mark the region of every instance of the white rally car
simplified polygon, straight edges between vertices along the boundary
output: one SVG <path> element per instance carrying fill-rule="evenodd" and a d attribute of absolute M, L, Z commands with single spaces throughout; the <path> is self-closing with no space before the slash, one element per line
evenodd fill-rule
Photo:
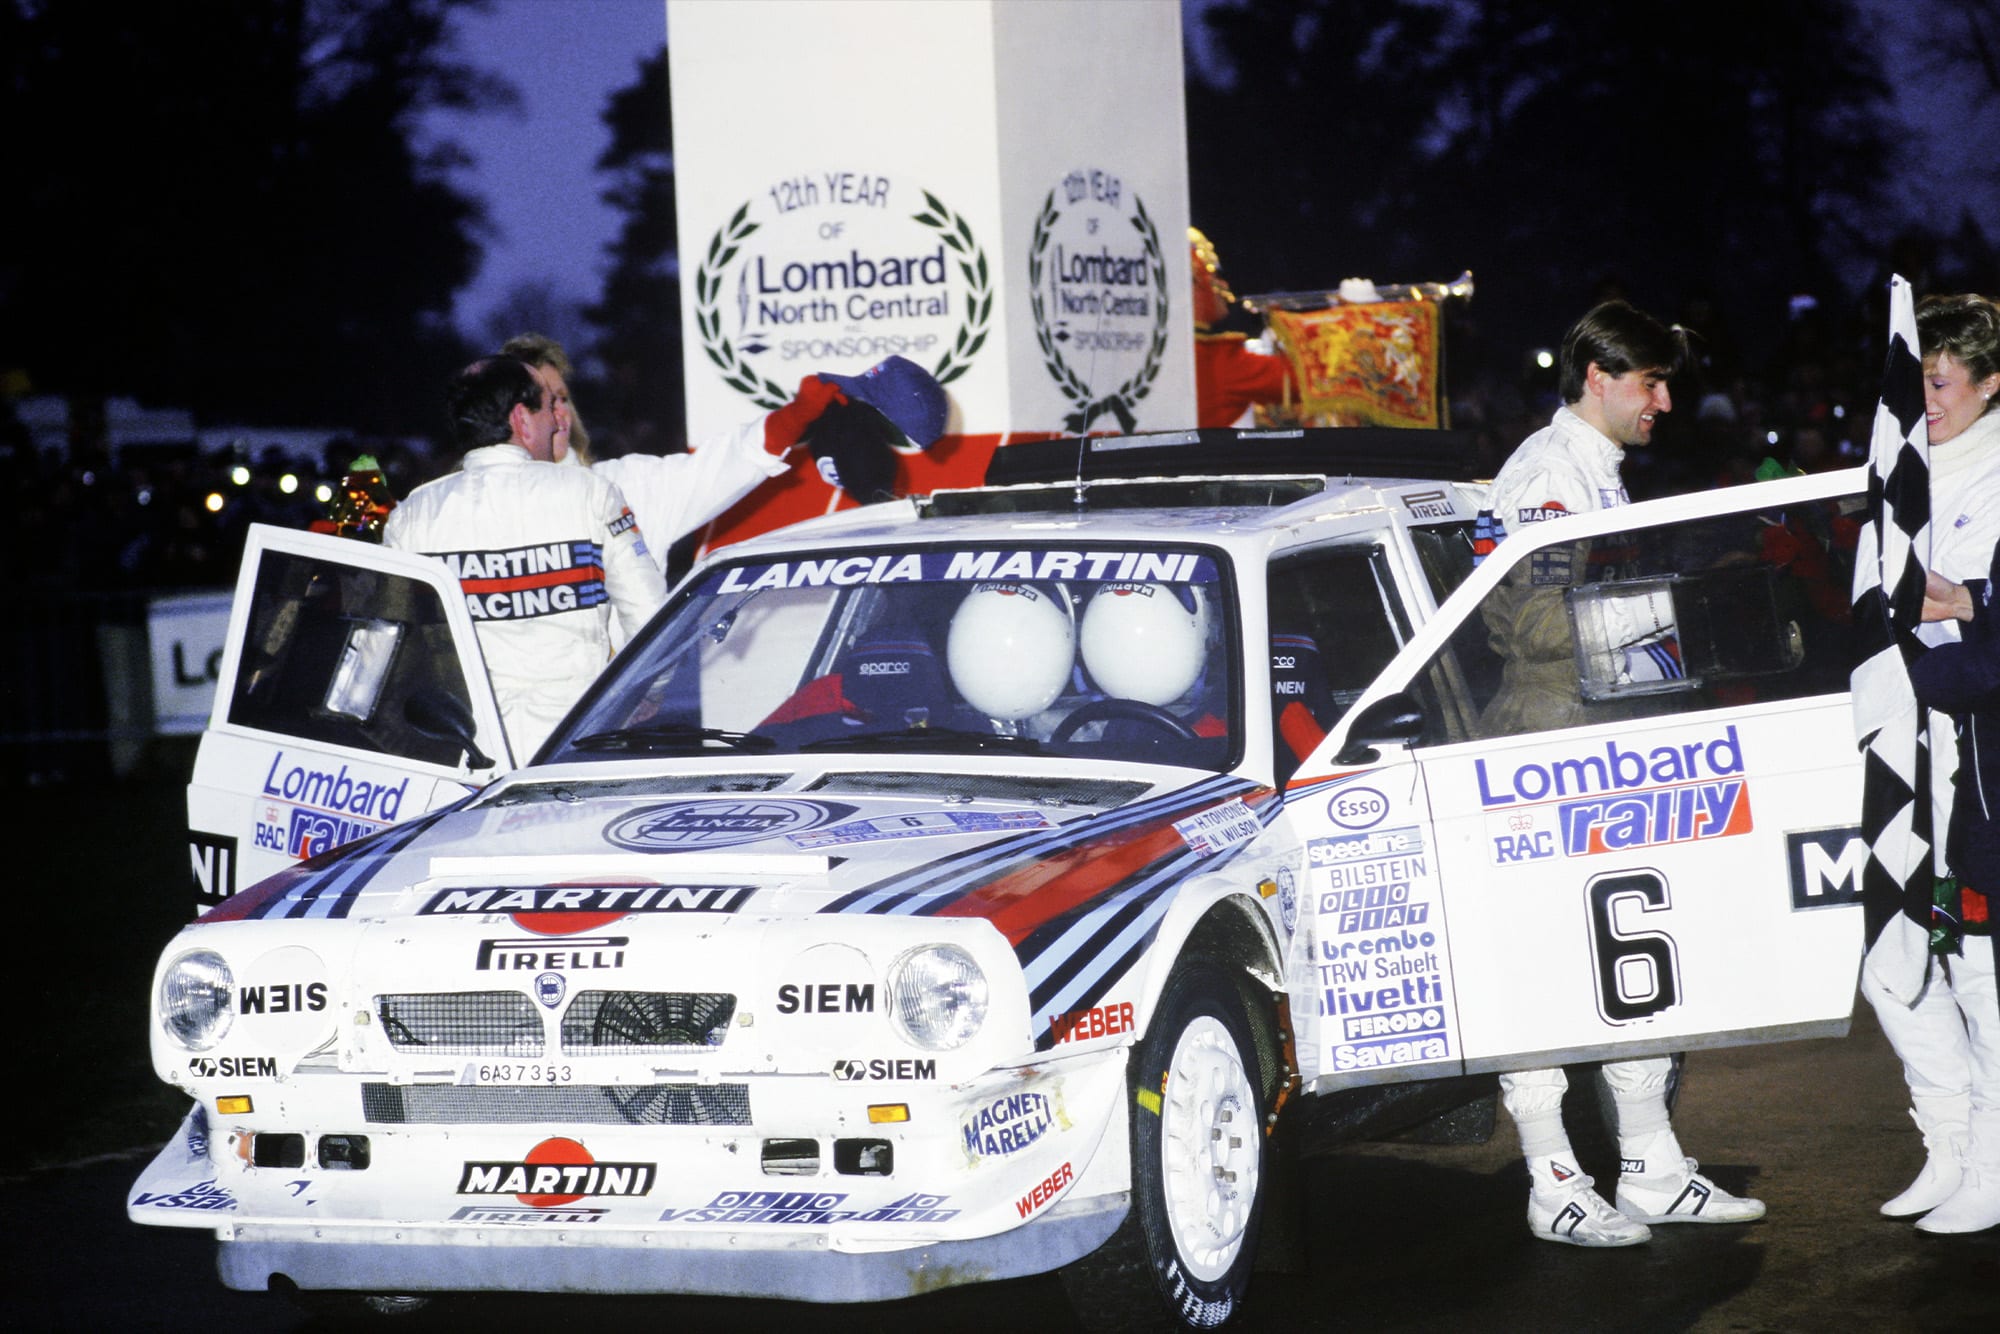
<path fill-rule="evenodd" d="M 852 510 L 731 548 L 697 569 L 525 769 L 510 761 L 463 601 L 441 564 L 356 543 L 255 529 L 240 579 L 215 711 L 189 794 L 196 875 L 213 906 L 166 948 L 153 983 L 153 1061 L 196 1105 L 127 1197 L 136 1222 L 213 1229 L 226 1284 L 400 1294 L 468 1290 L 706 1293 L 863 1301 L 1068 1266 L 1087 1307 L 1129 1318 L 1135 1291 L 1192 1327 L 1227 1319 L 1249 1281 L 1276 1125 L 1360 1125 L 1363 1107 L 1505 1069 L 1845 1032 L 1859 959 L 1858 766 L 1849 723 L 1846 573 L 1860 473 L 1746 486 L 1537 525 L 1475 561 L 1482 488 L 1453 480 L 1357 480 L 1346 472 L 1422 471 L 1419 433 L 1389 433 L 1399 461 L 1341 461 L 1325 451 L 1386 438 L 1356 431 L 1287 439 L 1162 437 L 1012 447 L 999 456 L 1018 475 L 1062 476 Z M 1582 724 L 1513 733 L 1490 722 L 1503 679 L 1484 615 L 1509 572 L 1579 541 L 1621 574 L 1567 592 Z M 1686 675 L 1636 674 L 1613 613 L 1636 598 L 1666 617 Z"/>

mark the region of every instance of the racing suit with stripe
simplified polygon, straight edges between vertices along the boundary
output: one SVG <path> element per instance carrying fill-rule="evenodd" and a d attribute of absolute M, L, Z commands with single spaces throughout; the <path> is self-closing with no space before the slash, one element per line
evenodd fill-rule
<path fill-rule="evenodd" d="M 467 451 L 461 470 L 417 488 L 391 513 L 383 529 L 384 545 L 441 558 L 452 568 L 467 601 L 516 764 L 526 762 L 611 657 L 613 619 L 628 640 L 666 597 L 663 578 L 617 485 L 591 471 L 534 460 L 520 444 L 500 443 Z"/>
<path fill-rule="evenodd" d="M 1503 661 L 1503 684 L 1480 718 L 1482 735 L 1501 736 L 1612 720 L 1632 712 L 1615 705 L 1586 705 L 1579 696 L 1574 638 L 1562 592 L 1593 573 L 1589 543 L 1546 547 L 1515 567 L 1485 601 L 1489 641 Z M 1526 439 L 1510 456 L 1491 485 L 1490 502 L 1497 538 L 1546 520 L 1625 505 L 1629 500 L 1620 473 L 1624 449 L 1564 406 L 1547 427 Z M 1568 1080 L 1560 1067 L 1501 1074 L 1503 1102 L 1519 1130 L 1533 1188 L 1542 1188 L 1548 1161 L 1567 1158 L 1570 1172 L 1576 1165 L 1560 1115 Z M 1657 1132 L 1670 1130 L 1664 1091 L 1673 1066 L 1670 1056 L 1607 1063 L 1602 1067 L 1617 1104 L 1621 1157 L 1632 1161 Z M 1672 627 L 1641 607 L 1629 638 L 1636 640 Z"/>

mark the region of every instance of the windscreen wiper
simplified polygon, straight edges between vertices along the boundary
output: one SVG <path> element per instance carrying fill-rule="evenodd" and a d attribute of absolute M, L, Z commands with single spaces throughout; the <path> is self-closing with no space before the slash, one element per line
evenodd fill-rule
<path fill-rule="evenodd" d="M 1032 738 L 966 730 L 925 726 L 885 732 L 863 732 L 805 742 L 797 748 L 801 751 L 865 751 L 878 748 L 886 750 L 922 750 L 944 752 L 969 752 L 999 750 L 1028 754 L 1043 754 L 1041 743 Z"/>
<path fill-rule="evenodd" d="M 637 725 L 590 733 L 567 742 L 569 748 L 582 751 L 621 750 L 650 752 L 664 752 L 706 749 L 712 743 L 733 749 L 764 751 L 775 749 L 777 743 L 770 737 L 759 733 L 698 726 L 682 722 L 661 720 Z"/>

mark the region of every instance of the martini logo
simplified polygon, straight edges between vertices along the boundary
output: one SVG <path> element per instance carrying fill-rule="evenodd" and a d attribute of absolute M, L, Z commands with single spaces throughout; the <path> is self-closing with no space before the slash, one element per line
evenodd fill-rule
<path fill-rule="evenodd" d="M 419 915 L 478 915 L 507 913 L 521 929 L 542 935 L 569 935 L 591 931 L 633 914 L 670 913 L 734 913 L 756 891 L 753 885 L 695 884 L 663 884 L 640 882 L 625 884 L 596 883 L 527 887 L 471 887 L 440 890 L 419 909 Z"/>
<path fill-rule="evenodd" d="M 586 1197 L 640 1197 L 649 1193 L 657 1175 L 657 1164 L 637 1162 L 597 1162 L 580 1142 L 558 1137 L 541 1141 L 520 1161 L 464 1162 L 457 1194 L 487 1196 L 512 1195 L 530 1209 L 549 1209 L 571 1204 Z"/>
<path fill-rule="evenodd" d="M 672 852 L 741 845 L 808 830 L 852 814 L 856 808 L 839 803 L 773 798 L 748 798 L 676 802 L 648 807 L 616 820 L 604 830 L 606 839 L 619 847 L 642 852 Z"/>
<path fill-rule="evenodd" d="M 1034 327 L 1045 368 L 1073 409 L 1064 418 L 1064 430 L 1082 434 L 1101 416 L 1111 416 L 1120 432 L 1129 433 L 1137 426 L 1136 405 L 1148 396 L 1159 373 L 1168 340 L 1169 297 L 1165 263 L 1157 228 L 1141 199 L 1112 172 L 1081 168 L 1070 172 L 1047 196 L 1034 222 L 1029 248 L 1029 295 Z"/>
<path fill-rule="evenodd" d="M 789 401 L 801 370 L 858 369 L 898 354 L 920 364 L 946 385 L 963 375 L 987 340 L 994 298 L 987 256 L 967 221 L 935 195 L 909 181 L 867 173 L 815 169 L 778 181 L 742 204 L 712 236 L 695 274 L 695 326 L 704 352 L 725 384 L 761 408 L 774 409 Z"/>

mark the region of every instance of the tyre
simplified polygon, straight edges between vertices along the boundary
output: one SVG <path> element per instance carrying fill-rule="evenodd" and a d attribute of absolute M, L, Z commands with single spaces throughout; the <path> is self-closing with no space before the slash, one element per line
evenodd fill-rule
<path fill-rule="evenodd" d="M 1252 1271 L 1264 1187 L 1266 1082 L 1258 1067 L 1253 1032 L 1241 995 L 1227 975 L 1211 965 L 1195 964 L 1177 969 L 1129 1066 L 1132 1202 L 1126 1220 L 1104 1247 L 1064 1271 L 1064 1281 L 1081 1323 L 1094 1330 L 1210 1329 L 1220 1326 L 1240 1310 Z"/>

